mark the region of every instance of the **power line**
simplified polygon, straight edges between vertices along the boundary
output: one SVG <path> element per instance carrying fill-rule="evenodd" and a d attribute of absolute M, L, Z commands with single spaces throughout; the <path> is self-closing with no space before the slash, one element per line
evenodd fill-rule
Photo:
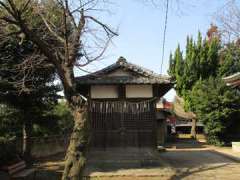
<path fill-rule="evenodd" d="M 165 47 L 166 33 L 167 28 L 168 14 L 169 4 L 169 0 L 166 0 L 166 8 L 165 17 L 164 28 L 163 37 L 162 52 L 162 58 L 161 65 L 161 69 L 160 73 L 162 74 L 162 69 L 164 58 L 165 51 Z"/>

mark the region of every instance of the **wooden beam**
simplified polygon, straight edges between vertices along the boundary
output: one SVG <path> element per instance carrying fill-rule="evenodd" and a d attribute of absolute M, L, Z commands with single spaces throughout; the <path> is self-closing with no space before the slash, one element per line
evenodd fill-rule
<path fill-rule="evenodd" d="M 119 85 L 118 88 L 118 95 L 119 99 L 126 99 L 126 87 L 123 83 L 123 85 Z"/>

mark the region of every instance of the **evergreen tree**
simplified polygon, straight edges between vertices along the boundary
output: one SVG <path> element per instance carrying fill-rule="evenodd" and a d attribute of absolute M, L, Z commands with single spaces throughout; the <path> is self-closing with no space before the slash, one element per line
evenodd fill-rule
<path fill-rule="evenodd" d="M 169 67 L 168 74 L 175 80 L 176 79 L 175 74 L 175 61 L 173 57 L 172 53 L 170 53 L 169 60 Z"/>
<path fill-rule="evenodd" d="M 31 155 L 31 139 L 33 127 L 33 123 L 38 123 L 44 119 L 49 120 L 51 119 L 46 112 L 50 110 L 57 101 L 58 96 L 56 94 L 59 88 L 53 85 L 53 82 L 55 78 L 54 71 L 51 67 L 47 68 L 45 67 L 49 65 L 45 62 L 45 58 L 36 52 L 33 44 L 29 41 L 19 42 L 18 38 L 9 38 L 8 40 L 0 44 L 0 63 L 1 67 L 0 76 L 0 103 L 7 105 L 10 109 L 14 109 L 18 111 L 18 114 L 15 120 L 18 120 L 18 124 L 21 124 L 22 128 L 23 142 L 23 153 L 24 157 L 28 160 Z M 22 68 L 21 65 L 26 62 L 27 58 L 39 58 L 39 63 L 38 67 L 33 71 L 27 68 L 26 69 L 18 70 Z M 18 130 L 15 134 L 16 136 L 20 135 Z M 8 134 L 14 134 L 11 132 L 4 132 Z M 24 91 L 19 91 L 19 88 L 24 89 Z M 1 121 L 4 121 L 4 115 L 2 117 Z M 26 73 L 31 74 L 31 75 L 26 76 Z"/>
<path fill-rule="evenodd" d="M 217 72 L 219 64 L 219 52 L 221 47 L 220 44 L 219 39 L 215 38 L 214 38 L 210 41 L 209 42 L 209 49 L 207 55 L 207 60 L 208 64 L 207 65 L 207 69 L 208 77 L 211 76 L 215 77 L 217 76 Z"/>
<path fill-rule="evenodd" d="M 217 76 L 218 67 L 219 63 L 219 58 L 218 53 L 220 49 L 220 43 L 218 39 L 213 38 L 209 41 L 205 39 L 203 40 L 200 31 L 198 34 L 198 38 L 196 42 L 194 42 L 192 37 L 187 37 L 187 41 L 185 55 L 184 59 L 179 45 L 178 46 L 175 52 L 174 58 L 170 59 L 171 61 L 169 69 L 170 75 L 175 78 L 177 82 L 176 86 L 176 90 L 178 95 L 183 97 L 187 104 L 189 93 L 194 85 L 198 80 L 203 79 L 201 80 L 207 79 L 211 76 Z M 187 110 L 190 110 L 188 105 L 186 105 Z"/>
<path fill-rule="evenodd" d="M 181 81 L 182 83 L 182 76 L 184 68 L 183 65 L 184 65 L 182 52 L 181 51 L 180 46 L 179 44 L 175 52 L 174 57 L 174 62 L 173 62 L 175 65 L 176 66 L 172 68 L 175 70 L 173 70 L 175 73 L 175 78 L 178 83 L 179 81 L 179 84 L 177 84 L 176 88 L 179 93 L 181 93 L 182 86 Z"/>
<path fill-rule="evenodd" d="M 239 106 L 240 102 L 240 96 L 237 95 L 235 90 L 228 87 L 225 84 L 222 80 L 218 78 L 210 77 L 209 79 L 203 80 L 199 80 L 194 86 L 190 94 L 191 104 L 191 109 L 196 113 L 199 120 L 204 124 L 205 132 L 207 136 L 209 143 L 214 144 L 221 145 L 225 141 L 231 141 L 228 138 L 235 134 L 239 130 L 240 124 L 238 120 L 240 116 Z"/>
<path fill-rule="evenodd" d="M 219 77 L 220 76 L 228 76 L 235 73 L 240 71 L 240 48 L 238 44 L 239 43 L 232 42 L 222 49 L 220 53 L 220 61 L 219 59 L 220 66 L 218 70 Z"/>
<path fill-rule="evenodd" d="M 209 44 L 207 40 L 205 38 L 202 43 L 202 48 L 200 49 L 199 56 L 200 61 L 199 64 L 199 75 L 200 79 L 204 79 L 208 76 L 207 63 L 207 57 L 209 46 Z"/>
<path fill-rule="evenodd" d="M 177 94 L 183 97 L 185 103 L 184 105 L 186 111 L 192 111 L 197 114 L 197 118 L 205 125 L 205 129 L 210 143 L 217 144 L 222 144 L 219 142 L 226 141 L 227 134 L 233 134 L 231 130 L 235 128 L 235 132 L 239 131 L 240 127 L 239 123 L 236 120 L 239 115 L 239 97 L 234 90 L 229 89 L 222 81 L 222 77 L 240 71 L 240 52 L 238 43 L 230 43 L 225 48 L 221 47 L 221 43 L 219 33 L 217 32 L 217 28 L 212 26 L 208 33 L 208 38 L 203 39 L 200 33 L 198 34 L 198 38 L 195 43 L 192 38 L 187 37 L 187 42 L 185 54 L 185 58 L 182 60 L 183 64 L 181 68 L 184 72 L 181 74 L 175 70 L 175 74 L 173 76 L 177 77 L 176 87 Z M 170 64 L 177 64 L 178 60 L 174 57 Z M 177 47 L 176 52 L 178 52 L 179 47 Z"/>

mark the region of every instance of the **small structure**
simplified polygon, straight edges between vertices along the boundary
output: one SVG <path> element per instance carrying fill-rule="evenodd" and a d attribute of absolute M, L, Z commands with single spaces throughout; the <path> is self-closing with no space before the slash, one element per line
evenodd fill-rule
<path fill-rule="evenodd" d="M 223 79 L 227 85 L 228 86 L 232 86 L 230 87 L 237 88 L 239 91 L 240 89 L 240 72 L 239 72 L 237 73 L 236 73 L 232 75 L 225 77 Z M 236 152 L 240 152 L 240 142 L 238 141 L 236 142 L 232 142 L 232 150 Z M 238 136 L 237 137 L 238 139 Z"/>
<path fill-rule="evenodd" d="M 167 125 L 170 124 L 172 122 L 171 119 L 173 117 L 172 108 L 172 103 L 168 102 L 164 99 L 162 98 L 157 104 L 157 137 L 158 145 L 162 145 L 163 146 L 166 142 L 169 137 L 170 137 L 171 131 L 171 126 Z"/>
<path fill-rule="evenodd" d="M 173 84 L 167 76 L 162 76 L 142 67 L 128 62 L 122 57 L 120 57 L 117 62 L 99 71 L 83 76 L 77 78 L 77 85 L 81 94 L 88 98 L 88 108 L 92 134 L 91 139 L 91 145 L 94 147 L 104 148 L 109 147 L 122 147 L 129 146 L 136 147 L 157 146 L 156 133 L 156 102 L 168 91 L 172 88 Z"/>
<path fill-rule="evenodd" d="M 178 134 L 192 134 L 190 135 L 194 138 L 196 138 L 197 133 L 202 133 L 203 131 L 203 124 L 199 122 L 197 122 L 196 117 L 196 115 L 192 112 L 186 112 L 184 109 L 184 100 L 178 96 L 176 96 L 175 99 L 175 101 L 173 105 L 173 113 L 174 113 L 176 117 L 176 121 L 175 126 L 177 135 Z"/>

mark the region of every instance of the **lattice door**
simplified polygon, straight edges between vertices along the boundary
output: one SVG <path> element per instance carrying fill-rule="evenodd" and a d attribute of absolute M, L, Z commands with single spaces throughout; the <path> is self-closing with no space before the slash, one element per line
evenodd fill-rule
<path fill-rule="evenodd" d="M 148 100 L 146 101 L 137 102 L 119 101 L 91 101 L 89 105 L 89 111 L 90 121 L 92 133 L 91 140 L 92 146 L 97 147 L 104 147 L 102 148 L 111 147 L 137 147 L 154 146 L 156 142 L 155 127 L 156 127 L 155 114 L 155 100 Z"/>

